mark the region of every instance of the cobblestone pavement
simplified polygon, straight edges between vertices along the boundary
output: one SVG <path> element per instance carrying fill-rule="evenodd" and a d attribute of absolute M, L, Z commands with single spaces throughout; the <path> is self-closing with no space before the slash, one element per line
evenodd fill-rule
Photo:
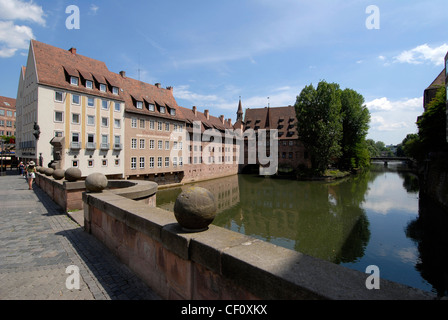
<path fill-rule="evenodd" d="M 33 190 L 28 190 L 27 180 L 22 177 L 10 174 L 0 177 L 0 300 L 159 300 L 160 298 L 127 267 L 123 264 L 101 243 L 76 223 L 37 186 L 33 185 Z M 80 281 L 79 289 L 67 289 L 66 281 L 74 276 L 73 271 L 65 270 L 72 265 L 79 267 Z M 69 287 L 73 282 L 69 281 Z"/>

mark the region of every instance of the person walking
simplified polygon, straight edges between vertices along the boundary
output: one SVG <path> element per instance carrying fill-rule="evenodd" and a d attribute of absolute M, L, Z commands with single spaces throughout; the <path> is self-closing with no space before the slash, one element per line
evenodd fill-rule
<path fill-rule="evenodd" d="M 36 170 L 34 161 L 30 161 L 26 169 L 27 175 L 28 180 L 29 190 L 32 190 L 32 185 L 33 181 L 35 178 L 35 174 Z"/>
<path fill-rule="evenodd" d="M 20 174 L 21 177 L 25 178 L 25 166 L 23 162 L 21 161 L 18 166 L 18 167 Z"/>

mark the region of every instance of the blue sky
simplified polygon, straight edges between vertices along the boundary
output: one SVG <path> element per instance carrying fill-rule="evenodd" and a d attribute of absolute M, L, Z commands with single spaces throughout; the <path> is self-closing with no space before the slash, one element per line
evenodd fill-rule
<path fill-rule="evenodd" d="M 377 0 L 362 1 L 320 0 L 237 0 L 216 1 L 206 0 L 122 1 L 116 0 L 75 1 L 51 0 L 0 0 L 0 95 L 16 98 L 20 67 L 26 64 L 29 42 L 31 38 L 65 49 L 76 47 L 78 53 L 103 61 L 113 73 L 125 70 L 128 76 L 150 83 L 160 82 L 164 87 L 173 85 L 175 97 L 179 105 L 190 108 L 195 104 L 201 112 L 208 108 L 214 116 L 224 115 L 234 121 L 240 95 L 244 108 L 293 105 L 304 86 L 311 84 L 316 85 L 321 80 L 339 83 L 341 87 L 354 89 L 363 95 L 372 117 L 369 138 L 389 144 L 399 144 L 407 134 L 416 132 L 415 118 L 422 113 L 422 93 L 444 68 L 443 59 L 448 50 L 448 39 L 445 34 L 448 0 L 419 1 Z M 65 9 L 70 5 L 77 5 L 80 11 L 80 29 L 66 29 L 66 20 L 69 16 Z M 379 8 L 379 29 L 366 28 L 366 21 L 372 13 L 365 10 L 370 4 Z"/>

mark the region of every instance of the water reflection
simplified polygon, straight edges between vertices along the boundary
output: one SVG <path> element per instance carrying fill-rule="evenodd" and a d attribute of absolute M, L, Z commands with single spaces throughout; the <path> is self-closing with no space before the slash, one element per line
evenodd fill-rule
<path fill-rule="evenodd" d="M 369 171 L 346 179 L 333 182 L 303 181 L 284 180 L 248 175 L 238 175 L 194 184 L 211 190 L 218 203 L 218 214 L 213 224 L 264 240 L 281 246 L 365 272 L 367 266 L 373 264 L 379 267 L 383 278 L 430 291 L 446 292 L 448 280 L 448 256 L 447 252 L 448 241 L 442 242 L 434 237 L 447 231 L 447 224 L 442 229 L 440 220 L 433 228 L 440 229 L 426 229 L 428 222 L 428 204 L 420 201 L 420 216 L 419 207 L 418 178 L 399 164 L 390 164 L 387 168 L 380 164 Z M 184 187 L 158 191 L 157 206 L 172 211 L 175 200 Z"/>

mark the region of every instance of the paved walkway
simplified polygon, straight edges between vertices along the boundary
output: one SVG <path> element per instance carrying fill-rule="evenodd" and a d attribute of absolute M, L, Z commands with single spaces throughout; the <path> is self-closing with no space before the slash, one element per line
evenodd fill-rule
<path fill-rule="evenodd" d="M 26 179 L 8 172 L 8 176 L 0 176 L 0 300 L 129 300 L 156 300 L 161 299 L 110 252 L 102 243 L 86 232 L 75 222 L 36 185 L 29 191 Z M 78 266 L 80 275 L 80 289 L 68 289 L 66 285 L 67 278 L 73 278 L 73 271 L 66 272 L 67 266 Z"/>

